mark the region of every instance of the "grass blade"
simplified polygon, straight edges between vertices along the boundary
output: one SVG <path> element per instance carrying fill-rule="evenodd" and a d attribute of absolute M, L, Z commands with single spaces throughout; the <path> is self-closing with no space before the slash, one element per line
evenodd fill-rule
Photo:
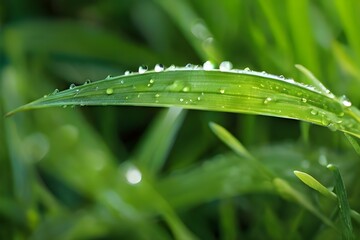
<path fill-rule="evenodd" d="M 150 129 L 143 141 L 139 148 L 136 149 L 133 157 L 132 158 L 136 160 L 138 164 L 147 170 L 150 174 L 156 175 L 163 165 L 173 143 L 179 128 L 180 127 L 185 116 L 185 112 L 180 108 L 169 108 L 168 110 L 160 113 L 158 117 L 152 125 Z"/>
<path fill-rule="evenodd" d="M 344 239 L 354 239 L 352 224 L 351 219 L 351 214 L 350 207 L 348 202 L 346 190 L 339 170 L 336 166 L 330 164 L 326 167 L 332 171 L 333 171 L 335 180 L 335 190 L 338 197 L 338 201 L 340 213 L 340 218 L 342 225 L 342 232 Z"/>
<path fill-rule="evenodd" d="M 193 109 L 256 114 L 301 120 L 328 127 L 332 130 L 339 130 L 360 138 L 360 111 L 352 105 L 348 98 L 338 98 L 325 95 L 314 87 L 302 84 L 283 77 L 249 70 L 206 70 L 202 67 L 190 65 L 183 68 L 171 67 L 165 70 L 157 68 L 153 71 L 147 71 L 143 68 L 139 68 L 140 72 L 116 77 L 109 77 L 103 80 L 80 86 L 70 86 L 70 89 L 53 93 L 8 113 L 8 115 L 25 110 L 56 106 L 81 105 L 123 105 L 168 107 L 175 106 L 189 109 Z"/>
<path fill-rule="evenodd" d="M 337 197 L 334 193 L 329 190 L 313 177 L 310 175 L 304 172 L 298 171 L 294 171 L 294 173 L 301 181 L 307 185 L 320 193 L 325 196 L 331 199 L 337 199 Z"/>

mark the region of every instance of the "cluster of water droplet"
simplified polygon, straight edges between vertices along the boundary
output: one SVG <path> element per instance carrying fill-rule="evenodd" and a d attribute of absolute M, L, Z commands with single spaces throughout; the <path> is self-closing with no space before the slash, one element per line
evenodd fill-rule
<path fill-rule="evenodd" d="M 157 72 L 170 71 L 193 70 L 218 71 L 238 73 L 248 74 L 252 75 L 261 76 L 269 78 L 274 78 L 280 80 L 294 82 L 292 79 L 287 79 L 283 76 L 282 75 L 278 76 L 277 75 L 269 74 L 264 71 L 260 72 L 254 71 L 247 67 L 243 69 L 237 69 L 233 68 L 233 64 L 229 61 L 224 61 L 219 64 L 218 69 L 216 66 L 213 62 L 207 60 L 204 64 L 200 65 L 196 65 L 189 63 L 182 67 L 177 66 L 173 65 L 166 67 L 162 64 L 156 64 L 153 70 L 149 70 L 148 66 L 144 65 L 139 66 L 138 71 L 138 72 L 125 71 L 124 75 L 137 74 L 135 73 L 142 74 L 149 72 Z"/>

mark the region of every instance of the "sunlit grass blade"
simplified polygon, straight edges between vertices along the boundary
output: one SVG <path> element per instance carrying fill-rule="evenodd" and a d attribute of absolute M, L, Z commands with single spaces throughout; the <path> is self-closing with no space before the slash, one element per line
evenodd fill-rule
<path fill-rule="evenodd" d="M 342 225 L 342 232 L 344 239 L 354 239 L 353 230 L 351 219 L 351 214 L 350 207 L 348 202 L 346 190 L 339 170 L 335 165 L 329 164 L 327 167 L 334 173 L 335 183 L 335 191 L 338 197 L 338 201 L 340 213 L 340 218 Z"/>
<path fill-rule="evenodd" d="M 104 80 L 80 86 L 71 86 L 70 89 L 59 92 L 57 91 L 33 102 L 23 106 L 9 113 L 9 115 L 20 111 L 54 106 L 91 105 L 123 105 L 169 107 L 174 106 L 191 109 L 257 114 L 301 120 L 328 127 L 332 130 L 339 130 L 360 138 L 360 111 L 353 106 L 347 98 L 338 98 L 325 95 L 314 87 L 295 82 L 291 79 L 286 79 L 282 76 L 278 76 L 247 70 L 205 70 L 201 67 L 191 65 L 183 68 L 171 67 L 165 71 L 161 68 L 153 71 L 147 71 L 142 68 L 139 69 L 140 73 L 131 74 L 115 77 L 109 77 Z"/>

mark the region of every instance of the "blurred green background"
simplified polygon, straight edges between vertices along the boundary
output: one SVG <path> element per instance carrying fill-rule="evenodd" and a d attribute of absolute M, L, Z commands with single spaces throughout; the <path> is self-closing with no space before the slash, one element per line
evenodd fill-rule
<path fill-rule="evenodd" d="M 310 190 L 293 175 L 292 170 L 301 170 L 310 173 L 328 187 L 333 187 L 333 175 L 324 167 L 329 163 L 337 164 L 345 181 L 351 208 L 360 211 L 359 157 L 341 133 L 292 120 L 237 114 L 136 107 L 101 107 L 57 108 L 21 113 L 9 118 L 0 117 L 0 239 L 307 239 L 339 239 L 341 235 L 291 197 L 281 194 L 276 187 L 242 156 L 237 155 L 229 149 L 211 132 L 208 123 L 214 121 L 227 128 L 262 164 L 279 178 L 284 179 L 324 215 L 337 225 L 336 204 Z M 359 106 L 360 100 L 360 2 L 356 0 L 322 0 L 316 1 L 268 0 L 136 0 L 128 1 L 108 0 L 76 1 L 62 0 L 7 0 L 0 2 L 0 61 L 0 114 L 59 89 L 66 89 L 70 85 L 103 79 L 108 75 L 122 75 L 125 70 L 136 71 L 140 65 L 145 64 L 152 68 L 156 63 L 182 65 L 189 63 L 200 64 L 208 60 L 218 64 L 225 59 L 231 61 L 236 68 L 249 68 L 303 80 L 293 64 L 302 64 L 315 74 L 336 95 L 347 95 L 355 106 Z M 359 225 L 353 224 L 355 235 L 359 237 Z"/>

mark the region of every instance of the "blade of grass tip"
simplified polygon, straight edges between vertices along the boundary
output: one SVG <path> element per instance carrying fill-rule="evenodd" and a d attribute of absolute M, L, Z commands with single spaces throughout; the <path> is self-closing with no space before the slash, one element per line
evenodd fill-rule
<path fill-rule="evenodd" d="M 342 224 L 342 228 L 341 228 L 344 239 L 354 239 L 353 229 L 351 219 L 350 207 L 348 202 L 346 190 L 339 170 L 336 166 L 330 164 L 326 167 L 333 172 L 335 181 L 335 191 L 338 197 L 338 202 L 340 213 L 340 220 Z"/>
<path fill-rule="evenodd" d="M 310 175 L 306 173 L 298 171 L 294 171 L 294 173 L 301 181 L 307 185 L 320 193 L 326 197 L 330 198 L 331 200 L 338 201 L 338 199 L 337 195 L 329 190 L 314 178 Z M 350 213 L 352 218 L 359 223 L 360 223 L 360 214 L 357 212 L 351 209 L 350 208 Z"/>
<path fill-rule="evenodd" d="M 302 206 L 320 219 L 326 224 L 331 227 L 335 229 L 336 229 L 336 226 L 325 216 L 312 204 L 310 200 L 306 198 L 303 194 L 299 192 L 295 189 L 286 181 L 280 178 L 275 178 L 273 181 L 274 185 L 279 193 L 285 198 L 289 198 L 293 200 Z"/>
<path fill-rule="evenodd" d="M 172 107 L 161 112 L 148 131 L 142 141 L 139 147 L 134 151 L 135 153 L 133 159 L 139 163 L 141 167 L 145 168 L 147 171 L 155 176 L 158 171 L 160 170 L 164 163 L 172 145 L 175 139 L 175 135 L 176 135 L 182 123 L 185 116 L 185 111 L 182 111 L 182 108 Z"/>
<path fill-rule="evenodd" d="M 346 133 L 344 133 L 345 136 L 352 146 L 357 154 L 360 155 L 360 146 L 359 144 L 353 137 Z"/>
<path fill-rule="evenodd" d="M 209 123 L 210 128 L 217 137 L 238 155 L 245 158 L 246 159 L 250 160 L 249 162 L 262 173 L 267 177 L 269 178 L 273 178 L 274 174 L 262 164 L 254 157 L 253 157 L 241 143 L 241 142 L 236 139 L 233 135 L 224 128 L 221 126 L 213 122 Z"/>
<path fill-rule="evenodd" d="M 256 114 L 294 119 L 301 120 L 327 127 L 334 131 L 339 130 L 353 135 L 360 138 L 360 111 L 345 97 L 338 98 L 326 95 L 312 86 L 305 85 L 283 77 L 249 70 L 229 69 L 229 64 L 220 64 L 219 69 L 207 69 L 208 62 L 201 66 L 188 65 L 184 67 L 171 67 L 164 69 L 163 67 L 148 71 L 140 66 L 139 72 L 105 79 L 100 81 L 73 87 L 60 92 L 57 91 L 33 102 L 18 108 L 7 114 L 8 116 L 20 111 L 56 106 L 117 105 L 164 107 L 174 106 L 189 109 Z"/>
<path fill-rule="evenodd" d="M 311 188 L 317 191 L 326 197 L 331 198 L 329 199 L 337 200 L 337 198 L 336 194 L 335 194 L 329 190 L 313 177 L 310 175 L 304 172 L 298 171 L 294 171 L 294 174 L 304 183 Z"/>

